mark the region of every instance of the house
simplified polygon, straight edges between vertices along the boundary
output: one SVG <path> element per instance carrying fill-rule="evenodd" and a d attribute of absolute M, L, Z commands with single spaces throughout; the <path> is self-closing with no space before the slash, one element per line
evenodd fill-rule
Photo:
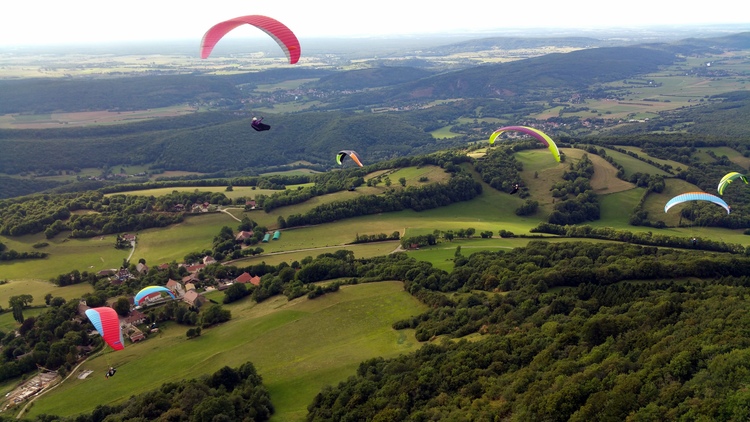
<path fill-rule="evenodd" d="M 96 275 L 99 277 L 106 277 L 114 275 L 117 271 L 117 269 L 105 269 L 97 272 Z"/>
<path fill-rule="evenodd" d="M 253 238 L 254 232 L 252 231 L 241 231 L 235 236 L 235 241 L 241 242 L 249 238 Z"/>
<path fill-rule="evenodd" d="M 258 276 L 251 276 L 249 273 L 245 272 L 236 278 L 235 277 L 235 282 L 244 284 L 249 283 L 253 285 L 258 286 L 260 283 L 260 277 Z"/>
<path fill-rule="evenodd" d="M 120 283 L 124 282 L 130 279 L 135 278 L 129 271 L 127 268 L 120 268 L 122 269 L 118 270 L 114 277 L 115 277 L 115 280 L 111 280 L 114 284 L 116 279 L 119 283 Z"/>
<path fill-rule="evenodd" d="M 123 318 L 124 322 L 130 325 L 137 325 L 145 323 L 146 315 L 141 312 L 137 310 L 132 310 L 127 317 Z"/>
<path fill-rule="evenodd" d="M 139 262 L 136 266 L 136 271 L 140 274 L 147 274 L 149 270 L 149 268 L 146 264 Z"/>
<path fill-rule="evenodd" d="M 166 284 L 166 287 L 174 294 L 176 298 L 181 298 L 185 293 L 185 289 L 183 285 L 179 282 L 170 278 Z"/>
<path fill-rule="evenodd" d="M 208 255 L 203 258 L 203 264 L 205 265 L 209 265 L 217 262 L 216 259 L 211 256 L 208 256 Z"/>
<path fill-rule="evenodd" d="M 198 264 L 194 265 L 191 265 L 186 267 L 187 271 L 192 274 L 193 273 L 195 273 L 203 269 L 207 265 L 203 264 Z"/>
<path fill-rule="evenodd" d="M 162 263 L 164 264 L 160 264 L 157 268 L 160 270 L 168 270 L 170 265 L 169 263 Z"/>
<path fill-rule="evenodd" d="M 124 234 L 120 237 L 122 237 L 122 239 L 128 242 L 131 242 L 136 241 L 136 235 L 134 234 Z"/>
<path fill-rule="evenodd" d="M 190 290 L 184 295 L 183 299 L 187 304 L 194 307 L 199 308 L 209 300 L 207 299 L 194 290 Z"/>
<path fill-rule="evenodd" d="M 254 200 L 246 200 L 245 207 L 251 209 L 255 209 L 256 207 L 256 201 Z"/>
<path fill-rule="evenodd" d="M 129 338 L 132 343 L 134 343 L 145 339 L 145 335 L 140 330 L 136 329 L 135 329 L 133 333 L 129 335 Z"/>

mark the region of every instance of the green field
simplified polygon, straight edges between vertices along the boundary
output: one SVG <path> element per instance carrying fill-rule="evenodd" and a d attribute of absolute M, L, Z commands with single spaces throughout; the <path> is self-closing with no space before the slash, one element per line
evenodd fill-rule
<path fill-rule="evenodd" d="M 719 157 L 725 156 L 731 161 L 736 164 L 745 169 L 750 169 L 750 157 L 745 157 L 738 151 L 730 147 L 715 147 L 713 148 L 699 148 L 699 150 L 711 151 Z"/>
<path fill-rule="evenodd" d="M 93 370 L 94 374 L 83 380 L 73 377 L 56 389 L 38 399 L 29 413 L 30 418 L 44 413 L 68 416 L 91 411 L 97 405 L 115 403 L 135 394 L 157 388 L 163 383 L 212 373 L 225 365 L 236 367 L 249 360 L 255 365 L 269 390 L 276 410 L 273 421 L 304 421 L 307 406 L 324 385 L 334 385 L 352 375 L 361 361 L 378 356 L 389 357 L 416 350 L 419 346 L 411 330 L 395 331 L 390 327 L 393 322 L 421 313 L 427 308 L 403 290 L 402 282 L 382 282 L 342 287 L 340 291 L 312 300 L 300 298 L 290 302 L 279 295 L 257 305 L 248 299 L 225 306 L 232 312 L 232 321 L 204 330 L 200 338 L 187 341 L 185 334 L 188 327 L 169 323 L 164 326 L 161 334 L 140 343 L 126 345 L 125 350 L 89 359 L 80 370 Z M 108 380 L 103 377 L 103 371 L 110 363 L 118 368 L 117 377 Z"/>
<path fill-rule="evenodd" d="M 627 178 L 636 173 L 645 173 L 655 175 L 670 176 L 668 173 L 654 166 L 629 155 L 613 150 L 606 148 L 604 148 L 607 154 L 617 163 L 624 167 L 625 175 Z M 640 157 L 646 154 L 636 152 Z M 681 166 L 684 168 L 687 166 Z"/>
<path fill-rule="evenodd" d="M 626 146 L 617 146 L 619 148 L 636 153 L 640 157 L 645 159 L 649 159 L 654 162 L 664 165 L 669 165 L 676 171 L 677 168 L 686 169 L 690 167 L 685 164 L 676 161 L 664 159 L 653 157 L 643 151 L 640 147 Z M 633 157 L 627 156 L 631 159 Z"/>
<path fill-rule="evenodd" d="M 56 297 L 61 297 L 67 300 L 76 298 L 80 298 L 82 294 L 93 291 L 93 287 L 87 283 L 82 283 L 60 287 L 47 281 L 35 280 L 26 280 L 22 281 L 10 281 L 5 284 L 0 284 L 0 298 L 7 298 L 24 294 L 28 294 L 33 296 L 34 300 L 31 305 L 36 306 L 44 305 L 44 296 L 49 293 Z M 0 301 L 0 306 L 6 306 Z"/>
<path fill-rule="evenodd" d="M 124 194 L 127 195 L 150 196 L 159 197 L 167 195 L 173 192 L 191 192 L 195 191 L 206 192 L 217 192 L 222 193 L 228 198 L 233 199 L 243 197 L 247 199 L 253 199 L 261 194 L 269 196 L 279 192 L 279 190 L 263 189 L 259 189 L 249 186 L 233 186 L 232 191 L 227 191 L 225 186 L 197 186 L 193 187 L 172 187 L 147 189 L 130 191 L 104 195 L 108 196 Z M 294 190 L 300 187 L 312 186 L 312 182 L 308 184 L 294 185 L 287 186 L 287 190 Z"/>
<path fill-rule="evenodd" d="M 74 270 L 94 272 L 104 269 L 119 268 L 130 253 L 130 249 L 124 250 L 115 249 L 115 235 L 108 235 L 85 239 L 67 239 L 67 233 L 61 233 L 53 239 L 46 239 L 43 233 L 14 237 L 0 236 L 0 242 L 4 243 L 8 248 L 20 251 L 34 251 L 32 245 L 39 242 L 46 242 L 50 245 L 38 250 L 50 254 L 46 259 L 36 259 L 13 261 L 0 261 L 0 277 L 12 280 L 26 280 L 33 279 L 46 281 L 61 274 Z"/>

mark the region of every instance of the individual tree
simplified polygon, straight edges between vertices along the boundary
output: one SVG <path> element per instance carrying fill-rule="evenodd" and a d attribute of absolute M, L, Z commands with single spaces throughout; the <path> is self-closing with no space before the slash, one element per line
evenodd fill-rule
<path fill-rule="evenodd" d="M 113 309 L 121 316 L 126 317 L 130 312 L 130 303 L 125 297 L 119 297 L 113 305 Z"/>
<path fill-rule="evenodd" d="M 398 180 L 401 186 L 404 187 L 406 186 L 406 178 L 404 177 L 400 177 L 402 178 L 398 178 L 400 179 Z"/>

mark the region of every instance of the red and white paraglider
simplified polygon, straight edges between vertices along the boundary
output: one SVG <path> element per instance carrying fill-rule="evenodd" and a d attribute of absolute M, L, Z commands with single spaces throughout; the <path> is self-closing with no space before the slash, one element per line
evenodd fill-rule
<path fill-rule="evenodd" d="M 205 34 L 201 42 L 200 49 L 201 58 L 204 59 L 208 58 L 216 44 L 221 40 L 223 36 L 237 27 L 246 24 L 254 26 L 262 30 L 274 39 L 286 54 L 290 64 L 294 64 L 298 62 L 301 54 L 301 49 L 299 41 L 293 32 L 286 26 L 280 22 L 272 18 L 260 15 L 249 15 L 235 18 L 221 22 L 211 27 Z"/>

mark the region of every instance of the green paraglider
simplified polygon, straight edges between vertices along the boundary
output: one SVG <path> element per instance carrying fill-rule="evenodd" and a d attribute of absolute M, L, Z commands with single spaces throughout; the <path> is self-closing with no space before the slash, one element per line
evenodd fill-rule
<path fill-rule="evenodd" d="M 523 126 L 508 126 L 497 129 L 490 135 L 489 141 L 490 145 L 493 145 L 497 137 L 504 132 L 509 131 L 515 131 L 524 133 L 535 138 L 547 146 L 550 151 L 557 162 L 561 161 L 559 150 L 556 144 L 550 137 L 540 130 L 534 128 Z"/>
<path fill-rule="evenodd" d="M 722 195 L 727 186 L 735 180 L 738 179 L 742 180 L 746 184 L 748 184 L 748 180 L 746 176 L 741 174 L 737 172 L 731 172 L 723 176 L 718 185 L 717 189 L 719 194 Z"/>

